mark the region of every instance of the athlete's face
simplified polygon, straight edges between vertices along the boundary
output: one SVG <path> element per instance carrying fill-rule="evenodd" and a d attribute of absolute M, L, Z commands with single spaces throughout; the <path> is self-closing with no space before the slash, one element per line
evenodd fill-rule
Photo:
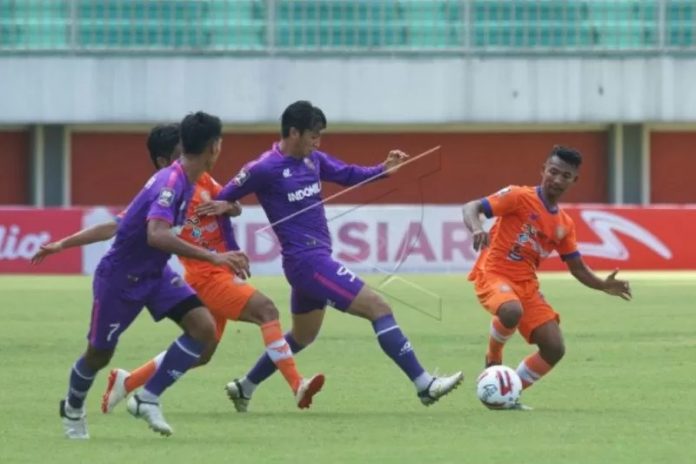
<path fill-rule="evenodd" d="M 309 156 L 312 152 L 319 149 L 321 140 L 321 135 L 322 130 L 321 129 L 317 130 L 306 130 L 301 136 L 297 130 L 297 148 L 296 152 L 303 157 Z"/>
<path fill-rule="evenodd" d="M 561 197 L 569 187 L 578 180 L 577 168 L 565 162 L 556 156 L 551 156 L 544 164 L 542 172 L 542 181 L 541 185 L 544 192 L 549 200 L 555 200 Z"/>

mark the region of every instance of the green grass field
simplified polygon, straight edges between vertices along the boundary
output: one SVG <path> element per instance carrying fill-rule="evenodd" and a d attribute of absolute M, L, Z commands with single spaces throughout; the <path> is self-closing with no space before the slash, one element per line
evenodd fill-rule
<path fill-rule="evenodd" d="M 475 397 L 473 381 L 482 368 L 489 318 L 477 304 L 470 286 L 461 275 L 405 276 L 433 294 L 420 292 L 404 282 L 394 282 L 385 290 L 399 297 L 394 303 L 397 318 L 425 366 L 445 372 L 463 369 L 467 377 L 462 387 L 431 408 L 422 407 L 406 377 L 381 352 L 368 322 L 329 310 L 321 337 L 297 359 L 303 373 L 324 372 L 328 381 L 310 411 L 297 411 L 281 376 L 274 376 L 256 392 L 248 415 L 236 414 L 223 391 L 224 383 L 245 372 L 263 348 L 257 327 L 246 324 L 231 324 L 211 365 L 191 372 L 163 397 L 164 410 L 176 433 L 168 440 L 155 435 L 121 408 L 108 417 L 99 413 L 99 400 L 107 379 L 102 371 L 87 401 L 91 439 L 83 443 L 64 440 L 58 414 L 58 400 L 65 394 L 69 367 L 84 348 L 90 310 L 91 289 L 88 277 L 0 277 L 0 392 L 0 463 L 219 463 L 301 462 L 450 463 L 695 463 L 696 457 L 696 339 L 694 274 L 625 274 L 633 279 L 634 301 L 628 303 L 585 288 L 568 277 L 554 274 L 541 277 L 544 293 L 562 315 L 568 353 L 557 369 L 524 395 L 524 401 L 536 409 L 531 412 L 495 412 L 486 410 Z M 170 323 L 154 324 L 144 312 L 122 339 L 112 365 L 131 369 L 165 348 L 179 331 Z M 253 283 L 276 301 L 287 327 L 288 286 L 281 278 L 254 278 Z M 531 350 L 518 336 L 509 343 L 505 362 L 513 367 Z M 434 316 L 437 312 L 437 294 L 443 303 L 441 321 L 413 308 L 419 306 Z"/>

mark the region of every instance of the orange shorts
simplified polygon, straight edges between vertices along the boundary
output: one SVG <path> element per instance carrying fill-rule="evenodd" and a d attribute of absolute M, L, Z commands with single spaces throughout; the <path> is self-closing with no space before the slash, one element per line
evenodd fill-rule
<path fill-rule="evenodd" d="M 531 337 L 534 330 L 540 326 L 552 320 L 560 322 L 560 317 L 547 302 L 539 289 L 538 281 L 534 280 L 523 282 L 513 282 L 499 275 L 480 273 L 474 281 L 476 295 L 480 302 L 487 311 L 495 315 L 502 304 L 512 301 L 518 301 L 523 309 L 523 314 L 519 324 L 518 330 L 528 343 L 532 343 Z"/>
<path fill-rule="evenodd" d="M 221 338 L 228 320 L 237 321 L 256 288 L 238 279 L 231 272 L 221 271 L 198 276 L 192 276 L 186 273 L 186 281 L 194 289 L 201 300 L 209 310 L 216 323 L 216 337 L 219 342 Z"/>

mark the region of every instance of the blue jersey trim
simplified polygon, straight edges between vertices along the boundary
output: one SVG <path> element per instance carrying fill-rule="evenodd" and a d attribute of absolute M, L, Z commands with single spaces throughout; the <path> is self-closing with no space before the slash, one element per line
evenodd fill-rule
<path fill-rule="evenodd" d="M 488 218 L 492 218 L 493 214 L 492 209 L 490 203 L 487 198 L 482 198 L 480 201 L 483 209 L 484 215 Z"/>
<path fill-rule="evenodd" d="M 560 256 L 562 260 L 563 261 L 567 261 L 567 260 L 576 258 L 581 256 L 580 252 L 578 251 L 576 251 L 571 253 L 563 255 Z"/>

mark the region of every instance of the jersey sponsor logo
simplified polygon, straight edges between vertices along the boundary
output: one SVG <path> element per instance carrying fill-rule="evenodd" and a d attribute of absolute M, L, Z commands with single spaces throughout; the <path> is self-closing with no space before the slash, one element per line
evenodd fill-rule
<path fill-rule="evenodd" d="M 250 176 L 250 175 L 248 171 L 244 169 L 243 169 L 239 171 L 239 172 L 232 180 L 232 182 L 236 184 L 238 186 L 242 186 L 247 181 Z"/>
<path fill-rule="evenodd" d="M 319 194 L 321 190 L 321 185 L 318 181 L 314 183 L 301 189 L 288 193 L 288 201 L 291 202 L 299 201 L 312 196 Z"/>
<path fill-rule="evenodd" d="M 174 190 L 168 187 L 165 187 L 160 190 L 159 196 L 158 194 L 157 204 L 164 207 L 169 207 L 173 204 L 175 196 Z"/>

